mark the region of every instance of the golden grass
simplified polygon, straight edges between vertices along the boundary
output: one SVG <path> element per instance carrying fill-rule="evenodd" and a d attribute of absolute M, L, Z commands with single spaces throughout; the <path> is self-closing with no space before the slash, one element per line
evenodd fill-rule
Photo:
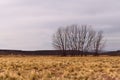
<path fill-rule="evenodd" d="M 27 56 L 23 57 L 17 56 L 6 56 L 8 57 L 2 56 L 4 57 L 0 57 L 0 80 L 120 80 L 120 57 L 61 57 L 43 56 Z"/>

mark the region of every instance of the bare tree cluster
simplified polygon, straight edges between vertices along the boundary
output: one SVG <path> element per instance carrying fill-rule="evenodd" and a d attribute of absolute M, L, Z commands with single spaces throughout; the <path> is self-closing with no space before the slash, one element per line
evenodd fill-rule
<path fill-rule="evenodd" d="M 62 54 L 64 56 L 66 56 L 66 51 L 76 51 L 80 52 L 81 56 L 85 54 L 85 52 L 94 52 L 96 56 L 97 54 L 98 56 L 98 52 L 100 52 L 102 50 L 104 42 L 103 44 L 103 32 L 101 31 L 97 32 L 94 30 L 93 29 L 91 26 L 85 25 L 77 26 L 79 25 L 72 25 L 70 26 L 64 27 L 60 27 L 57 31 L 53 36 L 53 45 L 56 50 L 60 50 L 63 51 Z M 73 54 L 76 55 L 76 53 Z"/>

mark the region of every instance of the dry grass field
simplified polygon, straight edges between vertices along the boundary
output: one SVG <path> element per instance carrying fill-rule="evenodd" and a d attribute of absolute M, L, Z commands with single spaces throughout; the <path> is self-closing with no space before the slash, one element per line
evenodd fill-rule
<path fill-rule="evenodd" d="M 120 80 L 120 57 L 64 57 L 40 56 L 28 56 L 24 57 L 20 56 L 4 56 L 0 57 L 0 80 Z"/>

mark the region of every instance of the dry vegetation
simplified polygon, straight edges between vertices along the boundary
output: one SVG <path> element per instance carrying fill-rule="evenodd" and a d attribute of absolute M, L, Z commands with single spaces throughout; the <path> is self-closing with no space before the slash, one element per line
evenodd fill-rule
<path fill-rule="evenodd" d="M 28 56 L 24 57 L 12 56 L 7 57 L 3 56 L 4 57 L 0 57 L 0 80 L 120 80 L 120 58 L 118 57 L 53 57 L 49 56 L 44 57 L 40 56 L 37 57 L 37 56 L 32 57 Z"/>

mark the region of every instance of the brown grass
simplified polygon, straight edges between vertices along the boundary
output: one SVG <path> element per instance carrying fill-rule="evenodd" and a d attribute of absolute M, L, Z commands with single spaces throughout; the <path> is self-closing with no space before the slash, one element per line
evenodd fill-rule
<path fill-rule="evenodd" d="M 120 57 L 84 57 L 62 57 L 42 56 L 23 56 L 25 57 L 19 56 L 1 56 L 0 59 L 0 80 L 120 80 Z"/>

